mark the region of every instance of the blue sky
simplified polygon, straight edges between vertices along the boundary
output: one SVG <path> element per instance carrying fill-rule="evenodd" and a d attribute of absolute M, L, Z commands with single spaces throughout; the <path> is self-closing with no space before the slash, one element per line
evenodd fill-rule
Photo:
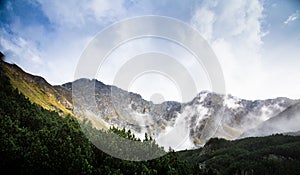
<path fill-rule="evenodd" d="M 116 1 L 104 0 L 75 0 L 65 1 L 53 0 L 49 1 L 35 0 L 22 0 L 16 1 L 2 0 L 0 5 L 0 49 L 6 56 L 8 62 L 15 63 L 30 73 L 42 76 L 52 84 L 61 84 L 66 82 L 73 81 L 77 63 L 83 50 L 95 35 L 106 27 L 122 19 L 145 15 L 157 15 L 166 16 L 178 19 L 197 29 L 207 41 L 216 54 L 223 69 L 227 92 L 242 98 L 254 99 L 273 98 L 279 96 L 284 96 L 292 98 L 300 98 L 300 48 L 300 0 L 265 0 L 261 1 L 253 0 L 230 0 L 226 1 L 218 0 L 189 0 L 185 1 L 163 0 L 159 1 L 141 0 L 120 0 Z M 135 91 L 143 94 L 148 90 L 140 85 Z M 146 41 L 138 44 L 158 45 L 163 43 Z M 99 76 L 98 78 L 105 83 L 110 84 L 109 78 Z M 168 94 L 166 99 L 172 100 L 172 94 Z M 200 90 L 207 89 L 204 85 Z"/>

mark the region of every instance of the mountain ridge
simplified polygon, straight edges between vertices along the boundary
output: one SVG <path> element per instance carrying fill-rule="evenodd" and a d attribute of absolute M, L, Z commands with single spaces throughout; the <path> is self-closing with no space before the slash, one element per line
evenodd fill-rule
<path fill-rule="evenodd" d="M 257 127 L 250 130 L 245 133 L 243 133 L 242 137 L 257 136 L 258 132 L 260 136 L 265 136 L 278 133 L 278 132 L 286 134 L 290 133 L 290 135 L 297 135 L 298 132 L 299 134 L 299 128 L 298 126 L 300 122 L 300 104 L 299 102 L 290 106 L 283 111 L 281 112 L 277 115 L 265 121 L 259 125 Z M 281 124 L 284 123 L 284 125 Z"/>
<path fill-rule="evenodd" d="M 46 109 L 57 111 L 62 115 L 70 114 L 81 120 L 88 119 L 98 129 L 107 129 L 112 126 L 120 127 L 124 127 L 133 131 L 137 137 L 143 138 L 145 133 L 156 139 L 160 145 L 168 148 L 170 146 L 176 150 L 196 148 L 203 145 L 212 137 L 219 137 L 233 140 L 238 138 L 247 131 L 256 127 L 262 123 L 277 115 L 292 105 L 300 101 L 283 97 L 278 97 L 274 99 L 258 100 L 247 100 L 238 98 L 231 95 L 224 95 L 206 91 L 199 92 L 196 97 L 189 102 L 185 103 L 181 103 L 172 101 L 167 101 L 160 104 L 155 104 L 150 101 L 144 100 L 141 95 L 132 92 L 128 92 L 115 86 L 107 85 L 95 79 L 80 79 L 60 85 L 54 86 L 50 85 L 44 78 L 28 74 L 16 65 L 12 65 L 8 63 L 2 63 L 14 87 L 27 96 L 31 101 L 40 105 Z M 89 86 L 95 88 L 94 101 L 90 98 L 86 98 L 85 95 L 90 95 L 88 90 Z M 74 93 L 74 87 L 77 87 L 78 94 Z"/>

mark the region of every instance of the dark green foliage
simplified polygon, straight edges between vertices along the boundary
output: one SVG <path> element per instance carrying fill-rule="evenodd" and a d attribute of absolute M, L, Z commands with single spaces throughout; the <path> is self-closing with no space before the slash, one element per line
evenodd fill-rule
<path fill-rule="evenodd" d="M 1 142 L 0 147 L 0 164 L 1 170 L 10 170 L 7 172 L 22 174 L 42 173 L 51 174 L 58 174 L 62 172 L 77 174 L 85 172 L 90 172 L 92 169 L 91 163 L 93 158 L 93 147 L 84 136 L 81 132 L 80 128 L 76 120 L 69 116 L 62 118 L 57 113 L 45 110 L 36 104 L 31 104 L 25 96 L 19 93 L 17 89 L 13 91 L 8 79 L 1 69 L 0 82 L 1 89 L 0 94 L 0 138 Z"/>
<path fill-rule="evenodd" d="M 227 141 L 223 139 L 218 139 L 214 138 L 207 142 L 203 149 L 179 152 L 179 157 L 192 163 L 205 163 L 205 169 L 201 170 L 205 173 L 222 174 L 293 174 L 300 174 L 300 137 L 281 135 L 274 135 L 265 137 L 249 138 L 233 141 Z"/>
<path fill-rule="evenodd" d="M 164 148 L 159 147 L 152 138 L 146 138 L 142 141 L 138 139 L 132 134 L 130 130 L 126 131 L 125 128 L 120 130 L 114 127 L 110 128 L 110 130 L 106 132 L 94 129 L 88 125 L 84 124 L 83 123 L 82 128 L 84 132 L 92 142 L 96 145 L 102 150 L 116 157 L 127 160 L 135 160 L 139 161 L 144 158 L 153 159 L 161 156 L 167 153 L 162 149 Z"/>

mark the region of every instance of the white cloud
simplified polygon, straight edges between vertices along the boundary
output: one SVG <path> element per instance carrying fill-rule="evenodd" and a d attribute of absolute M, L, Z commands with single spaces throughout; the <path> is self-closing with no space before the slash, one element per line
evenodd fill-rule
<path fill-rule="evenodd" d="M 260 22 L 263 16 L 262 15 L 263 7 L 259 0 L 238 1 L 234 0 L 226 1 L 216 0 L 218 1 L 208 1 L 204 0 L 195 13 L 190 24 L 197 28 L 203 36 L 208 41 L 215 52 L 220 62 L 225 78 L 227 92 L 240 97 L 253 99 L 259 97 L 263 92 L 259 92 L 259 84 L 263 81 L 264 73 L 261 67 L 261 55 L 260 51 L 262 43 L 262 38 L 265 33 L 261 28 Z"/>
<path fill-rule="evenodd" d="M 64 28 L 80 27 L 84 25 L 89 25 L 89 21 L 95 22 L 94 20 L 99 21 L 104 24 L 107 22 L 117 19 L 126 12 L 123 6 L 124 0 L 112 1 L 86 0 L 83 1 L 81 0 L 64 1 L 56 0 L 48 1 L 38 0 L 41 5 L 42 9 L 48 18 L 55 24 L 59 25 Z"/>
<path fill-rule="evenodd" d="M 298 19 L 299 17 L 299 12 L 298 11 L 294 13 L 289 16 L 284 22 L 285 25 L 286 23 L 286 25 Z"/>
<path fill-rule="evenodd" d="M 205 6 L 197 10 L 193 17 L 192 16 L 191 23 L 193 27 L 194 27 L 201 32 L 201 33 L 207 40 L 211 40 L 213 32 L 213 26 L 216 20 L 215 14 Z"/>
<path fill-rule="evenodd" d="M 124 1 L 123 0 L 113 1 L 104 1 L 94 0 L 88 5 L 88 9 L 92 10 L 96 18 L 96 19 L 100 20 L 104 18 L 110 17 L 114 17 L 115 18 L 123 15 L 126 13 L 126 9 L 123 6 Z"/>
<path fill-rule="evenodd" d="M 8 34 L 6 30 L 2 29 L 2 31 L 0 32 L 3 37 L 0 40 L 0 44 L 3 50 L 3 52 L 7 52 L 13 54 L 12 56 L 15 61 L 19 61 L 17 60 L 21 58 L 24 59 L 21 61 L 25 62 L 23 61 L 27 62 L 33 66 L 38 66 L 42 64 L 43 62 L 40 56 L 40 52 L 39 51 L 34 45 L 35 44 L 21 37 Z"/>

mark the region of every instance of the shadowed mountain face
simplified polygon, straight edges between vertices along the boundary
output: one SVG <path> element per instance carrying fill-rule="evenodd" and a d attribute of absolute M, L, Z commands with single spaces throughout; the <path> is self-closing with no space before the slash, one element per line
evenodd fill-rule
<path fill-rule="evenodd" d="M 167 148 L 171 147 L 176 150 L 195 148 L 202 145 L 211 137 L 220 137 L 228 139 L 235 139 L 240 137 L 242 133 L 246 133 L 251 129 L 255 128 L 268 121 L 277 120 L 275 119 L 290 108 L 297 108 L 292 106 L 298 102 L 287 98 L 281 98 L 251 101 L 237 98 L 230 95 L 222 95 L 206 91 L 201 92 L 191 101 L 187 103 L 169 102 L 164 102 L 160 104 L 155 104 L 150 101 L 146 101 L 138 94 L 125 91 L 117 87 L 103 84 L 102 82 L 96 80 L 82 79 L 77 80 L 71 83 L 67 83 L 60 86 L 52 86 L 45 81 L 42 77 L 34 76 L 26 73 L 16 66 L 7 63 L 3 63 L 12 85 L 29 98 L 31 101 L 40 105 L 47 109 L 58 111 L 61 115 L 70 114 L 75 116 L 81 121 L 85 119 L 89 120 L 97 129 L 106 129 L 111 126 L 124 127 L 132 130 L 137 137 L 144 138 L 144 132 L 156 139 L 159 144 Z M 293 112 L 285 114 L 289 116 Z M 279 129 L 275 127 L 275 132 Z M 285 119 L 283 122 L 290 121 Z"/>
<path fill-rule="evenodd" d="M 299 135 L 300 125 L 300 103 L 296 103 L 296 104 L 290 106 L 283 111 L 277 115 L 267 120 L 256 127 L 244 133 L 241 137 L 258 136 L 265 136 L 277 133 L 286 133 L 290 135 Z"/>

